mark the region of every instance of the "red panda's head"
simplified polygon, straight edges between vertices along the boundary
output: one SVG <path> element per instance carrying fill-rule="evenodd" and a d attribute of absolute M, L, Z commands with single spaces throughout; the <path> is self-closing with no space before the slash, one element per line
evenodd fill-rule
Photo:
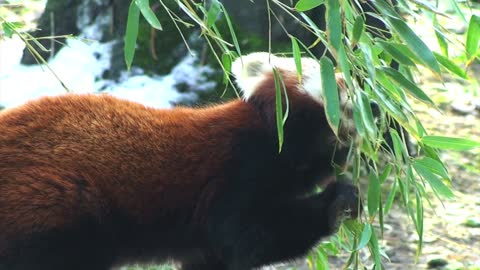
<path fill-rule="evenodd" d="M 305 57 L 301 59 L 302 69 L 302 79 L 299 80 L 296 66 L 294 58 L 288 57 L 280 57 L 264 52 L 257 52 L 239 58 L 232 64 L 232 72 L 236 78 L 236 82 L 242 92 L 244 100 L 254 103 L 260 100 L 263 103 L 272 101 L 275 96 L 274 69 L 277 69 L 286 88 L 290 106 L 305 106 L 309 105 L 324 110 L 320 66 L 317 60 Z M 351 115 L 351 104 L 342 74 L 336 76 L 339 95 L 342 114 L 342 123 L 343 129 L 339 135 L 352 135 L 354 127 Z M 296 104 L 301 101 L 302 103 Z"/>
<path fill-rule="evenodd" d="M 301 173 L 308 175 L 316 176 L 320 173 L 330 172 L 332 162 L 341 165 L 345 163 L 349 147 L 348 138 L 352 138 L 354 133 L 354 126 L 351 117 L 351 105 L 342 77 L 337 77 L 341 109 L 343 113 L 341 121 L 341 127 L 339 133 L 341 140 L 337 138 L 327 122 L 323 99 L 320 66 L 316 60 L 309 58 L 301 58 L 303 79 L 299 80 L 294 58 L 279 57 L 266 53 L 252 53 L 236 60 L 232 66 L 232 71 L 236 78 L 236 82 L 243 94 L 244 100 L 255 107 L 272 137 L 277 137 L 276 112 L 276 93 L 274 67 L 278 72 L 285 86 L 288 99 L 288 117 L 284 126 L 284 143 L 281 155 Z M 286 110 L 285 96 L 283 102 L 283 109 Z"/>

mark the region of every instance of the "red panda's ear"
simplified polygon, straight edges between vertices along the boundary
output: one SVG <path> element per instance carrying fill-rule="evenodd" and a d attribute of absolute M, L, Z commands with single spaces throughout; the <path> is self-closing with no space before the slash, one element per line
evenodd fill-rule
<path fill-rule="evenodd" d="M 258 52 L 237 58 L 232 65 L 232 72 L 236 79 L 236 83 L 240 89 L 243 94 L 244 99 L 248 100 L 254 93 L 257 88 L 263 81 L 266 77 L 266 75 L 272 73 L 273 65 L 271 64 L 272 60 L 276 58 L 275 56 L 265 52 Z"/>

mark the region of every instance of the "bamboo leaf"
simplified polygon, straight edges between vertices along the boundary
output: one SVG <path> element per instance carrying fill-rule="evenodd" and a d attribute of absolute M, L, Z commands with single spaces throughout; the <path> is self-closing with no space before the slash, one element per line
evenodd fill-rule
<path fill-rule="evenodd" d="M 135 0 L 136 5 L 137 5 L 141 12 L 143 16 L 152 27 L 159 30 L 163 30 L 161 25 L 158 19 L 153 11 L 150 6 L 149 1 L 150 0 Z"/>
<path fill-rule="evenodd" d="M 326 253 L 323 249 L 324 248 L 318 248 L 317 251 L 317 266 L 321 267 L 321 269 L 328 270 L 329 270 L 329 265 Z"/>
<path fill-rule="evenodd" d="M 299 84 L 300 83 L 302 82 L 302 73 L 301 54 L 300 49 L 296 38 L 292 36 L 291 35 L 292 49 L 292 50 L 296 67 Z"/>
<path fill-rule="evenodd" d="M 338 60 L 341 69 L 343 74 L 344 74 L 344 79 L 347 84 L 349 88 L 353 88 L 353 83 L 351 74 L 351 70 L 350 63 L 347 56 L 345 51 L 344 46 L 340 46 L 340 47 L 337 52 Z"/>
<path fill-rule="evenodd" d="M 329 40 L 334 49 L 338 51 L 341 45 L 342 32 L 342 28 L 340 10 L 340 1 L 336 0 L 326 0 L 326 15 L 327 33 Z"/>
<path fill-rule="evenodd" d="M 440 149 L 457 150 L 461 151 L 468 150 L 480 147 L 480 142 L 462 138 L 449 137 L 439 136 L 424 136 L 421 138 L 421 142 L 429 146 Z"/>
<path fill-rule="evenodd" d="M 449 177 L 448 173 L 446 169 L 442 163 L 436 160 L 429 157 L 423 157 L 423 158 L 415 160 L 415 163 L 426 168 L 433 173 L 445 179 L 449 179 Z"/>
<path fill-rule="evenodd" d="M 25 24 L 21 22 L 4 22 L 0 25 L 2 26 L 1 28 L 5 37 L 10 38 L 17 32 L 17 29 L 19 29 L 25 26 Z"/>
<path fill-rule="evenodd" d="M 410 59 L 408 55 L 403 53 L 400 51 L 394 46 L 388 42 L 377 40 L 378 44 L 389 54 L 402 65 L 411 66 L 415 66 L 415 63 Z"/>
<path fill-rule="evenodd" d="M 358 101 L 358 103 L 360 107 L 360 113 L 363 125 L 365 128 L 370 139 L 375 140 L 377 131 L 377 127 L 374 120 L 373 114 L 369 100 L 369 99 L 363 90 L 362 92 L 359 92 Z"/>
<path fill-rule="evenodd" d="M 355 103 L 353 109 L 353 117 L 358 136 L 362 138 L 365 137 L 366 133 L 362 118 L 361 110 L 358 104 L 359 103 Z"/>
<path fill-rule="evenodd" d="M 365 26 L 363 17 L 361 16 L 357 16 L 355 19 L 353 27 L 352 36 L 352 46 L 355 46 L 358 42 L 360 39 L 362 35 L 365 30 Z"/>
<path fill-rule="evenodd" d="M 325 108 L 328 123 L 336 135 L 338 131 L 340 120 L 340 106 L 338 88 L 334 72 L 333 62 L 327 57 L 322 57 L 320 60 L 320 67 L 322 86 L 322 93 L 324 98 Z"/>
<path fill-rule="evenodd" d="M 465 70 L 460 67 L 454 62 L 448 58 L 440 54 L 434 52 L 434 54 L 437 60 L 441 65 L 454 74 L 455 74 L 460 77 L 466 79 L 468 78 L 468 76 Z"/>
<path fill-rule="evenodd" d="M 374 173 L 370 173 L 369 177 L 368 196 L 368 210 L 370 218 L 373 218 L 378 211 L 378 209 L 380 201 L 380 183 L 378 178 Z"/>
<path fill-rule="evenodd" d="M 440 69 L 436 59 L 431 51 L 425 44 L 413 31 L 404 21 L 393 17 L 387 16 L 386 18 L 391 26 L 405 42 L 412 52 L 416 54 L 430 69 L 440 75 Z"/>
<path fill-rule="evenodd" d="M 469 23 L 467 34 L 466 47 L 467 57 L 471 58 L 475 55 L 476 55 L 478 48 L 479 50 L 480 32 L 480 17 L 476 15 L 472 15 L 472 16 Z"/>
<path fill-rule="evenodd" d="M 448 51 L 448 44 L 443 33 L 437 29 L 440 29 L 439 24 L 437 19 L 437 15 L 434 15 L 433 22 L 433 26 L 435 31 L 435 35 L 438 43 L 443 55 L 447 57 L 448 57 L 449 52 Z"/>
<path fill-rule="evenodd" d="M 221 12 L 221 7 L 218 1 L 219 0 L 212 0 L 211 3 L 210 7 L 207 14 L 207 26 L 209 27 L 213 26 L 218 17 L 218 16 Z"/>
<path fill-rule="evenodd" d="M 417 248 L 416 257 L 418 260 L 418 258 L 421 253 L 422 248 L 423 244 L 423 224 L 424 226 L 423 217 L 424 216 L 423 207 L 422 196 L 417 192 L 415 193 L 416 197 L 416 217 L 417 225 L 416 223 L 417 234 L 419 238 L 417 244 Z"/>
<path fill-rule="evenodd" d="M 356 248 L 356 250 L 359 250 L 366 246 L 370 240 L 372 233 L 372 228 L 370 224 L 369 223 L 365 223 L 361 234 L 360 240 Z"/>
<path fill-rule="evenodd" d="M 394 153 L 397 161 L 400 161 L 405 159 L 408 157 L 408 153 L 406 149 L 405 145 L 401 139 L 397 131 L 393 129 L 390 128 L 389 130 L 390 136 L 391 136 L 394 148 Z"/>
<path fill-rule="evenodd" d="M 417 86 L 406 78 L 398 71 L 392 68 L 388 67 L 384 67 L 380 69 L 386 73 L 389 77 L 393 79 L 398 83 L 408 92 L 419 100 L 429 105 L 434 106 L 434 102 Z"/>
<path fill-rule="evenodd" d="M 135 52 L 136 45 L 136 41 L 138 36 L 138 32 L 140 15 L 140 10 L 133 0 L 129 8 L 127 22 L 125 38 L 124 56 L 126 61 L 127 69 L 130 70 L 133 60 Z"/>
<path fill-rule="evenodd" d="M 307 11 L 316 7 L 324 3 L 326 1 L 324 0 L 299 0 L 296 4 L 294 8 L 298 11 L 301 12 Z"/>
<path fill-rule="evenodd" d="M 448 44 L 444 37 L 442 33 L 435 29 L 435 33 L 437 40 L 438 43 L 441 50 L 443 54 L 443 55 L 448 57 Z M 437 59 L 438 61 L 438 58 Z"/>
<path fill-rule="evenodd" d="M 397 190 L 397 181 L 396 179 L 393 183 L 393 185 L 390 189 L 388 196 L 384 205 L 384 214 L 386 215 L 390 210 L 393 204 Z"/>
<path fill-rule="evenodd" d="M 281 152 L 284 140 L 284 130 L 283 130 L 286 119 L 288 115 L 288 106 L 287 111 L 284 116 L 282 100 L 282 91 L 285 95 L 287 105 L 288 103 L 288 98 L 287 100 L 285 85 L 281 76 L 281 75 L 276 68 L 273 68 L 274 77 L 274 81 L 276 93 L 275 99 L 276 107 L 276 115 L 277 129 L 279 148 L 279 153 Z"/>
<path fill-rule="evenodd" d="M 413 166 L 416 172 L 426 181 L 427 181 L 434 191 L 441 196 L 448 198 L 452 198 L 455 196 L 454 195 L 450 188 L 445 185 L 442 181 L 441 178 L 432 171 L 431 171 L 429 167 L 425 167 L 423 164 L 416 161 L 413 161 Z"/>
<path fill-rule="evenodd" d="M 224 6 L 219 2 L 218 3 L 220 6 L 225 17 L 229 30 L 230 33 L 233 40 L 234 45 L 237 53 L 239 56 L 242 55 L 238 40 L 228 13 Z"/>
<path fill-rule="evenodd" d="M 381 258 L 379 246 L 378 239 L 374 230 L 372 230 L 372 232 L 369 243 L 370 251 L 371 252 L 375 263 L 373 268 L 371 269 L 378 270 L 382 270 Z"/>
<path fill-rule="evenodd" d="M 372 48 L 371 44 L 365 43 L 360 43 L 359 46 L 361 51 L 363 52 L 365 65 L 367 69 L 369 76 L 369 80 L 370 78 L 373 82 L 376 78 L 376 71 L 374 62 L 375 62 L 377 56 L 372 53 Z"/>
<path fill-rule="evenodd" d="M 384 182 L 390 174 L 391 172 L 391 168 L 392 168 L 391 164 L 387 164 L 384 170 L 380 176 L 379 179 L 380 184 L 384 183 Z"/>
<path fill-rule="evenodd" d="M 464 13 L 457 4 L 458 0 L 450 0 L 450 3 L 451 5 L 454 9 L 457 15 L 461 18 L 463 25 L 466 25 L 467 20 L 466 19 L 464 15 Z"/>
<path fill-rule="evenodd" d="M 228 84 L 229 74 L 229 73 L 231 70 L 232 63 L 232 59 L 231 54 L 228 53 L 228 52 L 222 54 L 222 64 L 224 68 L 225 72 L 224 71 L 223 82 L 224 84 Z"/>

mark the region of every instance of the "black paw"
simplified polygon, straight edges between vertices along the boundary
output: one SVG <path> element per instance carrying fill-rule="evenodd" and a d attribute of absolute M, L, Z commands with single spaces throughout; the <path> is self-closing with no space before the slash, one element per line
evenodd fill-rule
<path fill-rule="evenodd" d="M 358 191 L 357 187 L 345 181 L 338 181 L 331 184 L 325 189 L 324 194 L 329 200 L 328 205 L 328 217 L 329 225 L 332 231 L 333 232 L 337 230 L 339 225 L 343 220 L 350 219 L 354 219 L 358 217 L 361 210 L 359 199 Z"/>

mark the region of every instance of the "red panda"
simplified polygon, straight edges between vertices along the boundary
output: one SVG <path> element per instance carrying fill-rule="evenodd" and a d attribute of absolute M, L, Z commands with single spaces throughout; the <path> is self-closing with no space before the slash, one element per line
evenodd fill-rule
<path fill-rule="evenodd" d="M 354 218 L 358 215 L 357 189 L 343 180 L 329 184 L 322 193 L 310 195 L 315 185 L 327 183 L 333 172 L 332 163 L 343 164 L 349 148 L 339 143 L 327 122 L 322 101 L 319 63 L 312 59 L 302 58 L 303 80 L 299 82 L 293 59 L 277 57 L 266 53 L 255 53 L 240 58 L 233 63 L 232 70 L 245 99 L 203 108 L 154 109 L 105 95 L 68 95 L 44 98 L 0 112 L 0 270 L 53 270 L 76 269 L 105 270 L 131 263 L 160 263 L 171 260 L 177 262 L 183 270 L 245 270 L 302 256 L 323 237 L 333 233 L 343 216 Z M 277 68 L 285 85 L 289 104 L 289 114 L 284 127 L 284 146 L 279 154 L 275 110 L 275 88 L 272 67 Z"/>

